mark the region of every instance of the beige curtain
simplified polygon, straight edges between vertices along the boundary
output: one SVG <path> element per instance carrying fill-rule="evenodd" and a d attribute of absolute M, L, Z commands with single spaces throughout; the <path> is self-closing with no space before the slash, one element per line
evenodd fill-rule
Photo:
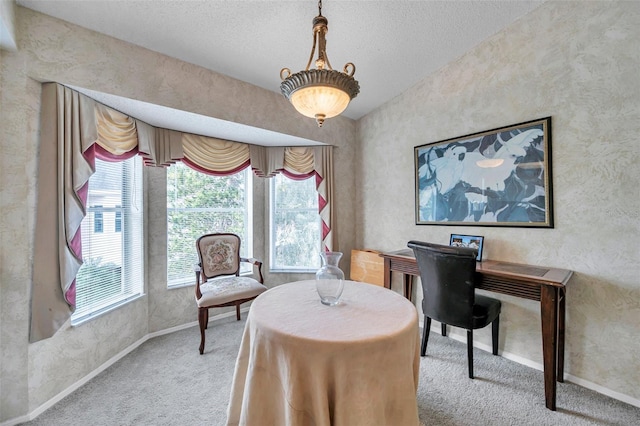
<path fill-rule="evenodd" d="M 182 137 L 182 144 L 184 152 L 184 159 L 197 169 L 206 172 L 222 174 L 234 173 L 248 166 L 250 162 L 250 152 L 249 145 L 220 139 L 184 133 Z"/>
<path fill-rule="evenodd" d="M 283 147 L 269 147 L 253 145 L 250 145 L 250 160 L 252 169 L 255 175 L 259 177 L 268 178 L 272 177 L 279 173 L 284 168 L 285 148 Z"/>
<path fill-rule="evenodd" d="M 138 137 L 135 120 L 128 116 L 96 102 L 95 107 L 95 112 L 98 137 L 97 143 L 112 155 L 119 156 L 136 149 L 138 142 Z"/>
<path fill-rule="evenodd" d="M 93 173 L 92 162 L 84 154 L 98 138 L 96 123 L 95 101 L 63 86 L 53 83 L 47 83 L 42 86 L 41 137 L 39 156 L 36 228 L 34 247 L 34 259 L 31 296 L 30 342 L 34 342 L 52 336 L 69 318 L 75 305 L 75 276 L 81 265 L 79 231 L 81 222 L 85 215 L 85 205 L 89 178 Z"/>
<path fill-rule="evenodd" d="M 147 166 L 167 166 L 180 160 L 205 173 L 216 174 L 232 174 L 251 165 L 257 176 L 270 177 L 282 171 L 298 177 L 315 173 L 322 221 L 322 250 L 333 250 L 335 230 L 333 199 L 333 150 L 331 146 L 313 147 L 263 147 L 157 128 L 105 106 L 71 89 L 55 83 L 42 84 L 41 136 L 39 156 L 36 225 L 31 300 L 30 342 L 34 342 L 52 336 L 70 317 L 75 307 L 75 277 L 82 264 L 82 257 L 80 225 L 85 215 L 89 179 L 94 171 L 95 155 L 107 156 L 112 160 L 139 152 Z M 94 144 L 98 144 L 103 152 L 96 150 Z"/>
<path fill-rule="evenodd" d="M 316 153 L 314 147 L 270 147 L 250 145 L 250 158 L 251 166 L 256 176 L 267 178 L 272 177 L 284 170 L 294 175 L 305 175 L 314 172 L 316 166 L 314 159 Z"/>
<path fill-rule="evenodd" d="M 39 156 L 36 231 L 34 242 L 34 261 L 31 294 L 30 342 L 34 342 L 52 336 L 70 317 L 75 308 L 75 279 L 82 262 L 81 223 L 85 216 L 89 177 L 94 173 L 96 150 L 94 144 L 98 145 L 111 160 L 127 157 L 137 150 L 138 140 L 136 120 L 105 106 L 71 89 L 55 83 L 42 84 L 41 121 L 41 132 Z"/>
<path fill-rule="evenodd" d="M 312 147 L 286 147 L 284 153 L 284 169 L 293 174 L 308 174 L 316 170 L 316 164 L 315 160 L 316 149 Z"/>
<path fill-rule="evenodd" d="M 322 250 L 331 251 L 338 250 L 335 241 L 337 233 L 335 216 L 334 195 L 334 184 L 333 173 L 334 169 L 333 160 L 333 146 L 323 146 L 321 147 L 314 147 L 314 165 L 317 175 L 317 188 L 319 199 L 319 207 L 322 225 Z"/>
<path fill-rule="evenodd" d="M 183 153 L 182 140 L 183 136 L 181 132 L 154 127 L 146 123 L 139 120 L 135 120 L 138 134 L 138 151 L 143 158 L 146 166 L 166 167 L 182 159 L 184 155 Z"/>
<path fill-rule="evenodd" d="M 292 177 L 299 176 L 307 176 L 315 172 L 316 178 L 316 184 L 319 200 L 319 212 L 321 217 L 322 251 L 333 251 L 335 246 L 334 240 L 335 232 L 335 209 L 333 205 L 333 146 L 301 147 L 265 147 L 252 145 L 250 149 L 251 165 L 256 175 L 260 177 L 271 177 L 284 170 Z"/>

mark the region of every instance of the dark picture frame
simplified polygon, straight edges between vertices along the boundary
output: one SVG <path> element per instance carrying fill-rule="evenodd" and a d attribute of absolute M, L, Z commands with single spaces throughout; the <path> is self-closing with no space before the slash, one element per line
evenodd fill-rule
<path fill-rule="evenodd" d="M 475 248 L 478 252 L 476 258 L 478 262 L 482 261 L 482 256 L 484 241 L 484 236 L 477 236 L 458 234 L 451 234 L 449 246 L 460 247 Z"/>
<path fill-rule="evenodd" d="M 414 146 L 415 180 L 415 220 L 417 225 L 455 225 L 553 228 L 551 153 L 551 117 L 543 118 L 418 146 Z"/>

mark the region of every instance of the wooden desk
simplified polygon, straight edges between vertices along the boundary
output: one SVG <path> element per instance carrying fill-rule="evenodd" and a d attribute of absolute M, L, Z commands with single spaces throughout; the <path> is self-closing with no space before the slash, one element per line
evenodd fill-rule
<path fill-rule="evenodd" d="M 487 260 L 477 263 L 477 273 L 476 288 L 532 300 L 540 301 L 543 353 L 543 361 L 546 408 L 556 411 L 556 380 L 563 383 L 564 365 L 565 316 L 566 291 L 565 287 L 572 275 L 572 271 L 560 269 Z M 404 274 L 405 297 L 410 299 L 413 285 L 413 276 L 420 276 L 416 260 L 412 250 L 406 249 L 379 255 L 384 258 L 384 286 L 391 289 L 391 273 L 396 271 Z"/>

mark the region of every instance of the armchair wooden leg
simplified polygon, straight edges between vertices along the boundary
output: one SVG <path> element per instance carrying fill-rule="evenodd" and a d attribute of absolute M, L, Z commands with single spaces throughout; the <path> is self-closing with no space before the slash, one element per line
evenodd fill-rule
<path fill-rule="evenodd" d="M 208 309 L 206 308 L 199 308 L 198 313 L 198 317 L 201 335 L 201 341 L 199 349 L 200 354 L 203 354 L 204 349 L 205 345 L 205 335 L 206 321 L 208 314 Z"/>
<path fill-rule="evenodd" d="M 236 305 L 236 313 L 237 321 L 240 321 L 241 317 L 240 316 L 240 305 L 238 302 Z"/>
<path fill-rule="evenodd" d="M 424 318 L 423 331 L 423 335 L 421 349 L 421 356 L 425 356 L 426 352 L 427 345 L 431 323 L 431 318 L 430 318 L 426 316 Z"/>
<path fill-rule="evenodd" d="M 205 312 L 206 312 L 205 317 L 205 330 L 208 329 L 209 315 L 209 309 L 206 309 Z"/>
<path fill-rule="evenodd" d="M 447 336 L 447 327 L 445 323 L 441 323 L 441 335 L 445 337 Z"/>
<path fill-rule="evenodd" d="M 493 321 L 492 326 L 492 345 L 493 355 L 498 355 L 499 332 L 499 316 Z"/>
<path fill-rule="evenodd" d="M 472 379 L 474 378 L 473 365 L 473 331 L 471 330 L 467 330 L 467 342 L 468 356 L 468 360 L 469 378 Z"/>

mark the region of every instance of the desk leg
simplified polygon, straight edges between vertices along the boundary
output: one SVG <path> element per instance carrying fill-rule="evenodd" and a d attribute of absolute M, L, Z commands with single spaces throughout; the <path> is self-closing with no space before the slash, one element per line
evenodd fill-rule
<path fill-rule="evenodd" d="M 404 284 L 404 296 L 410 301 L 412 300 L 413 286 L 413 275 L 404 273 L 406 274 L 403 274 Z"/>
<path fill-rule="evenodd" d="M 559 296 L 558 323 L 558 330 L 557 375 L 557 382 L 564 382 L 564 367 L 565 333 L 565 313 L 566 291 L 563 287 L 559 291 Z"/>
<path fill-rule="evenodd" d="M 391 289 L 391 259 L 387 258 L 384 258 L 384 287 Z"/>
<path fill-rule="evenodd" d="M 558 289 L 551 285 L 541 285 L 541 319 L 542 327 L 543 355 L 545 398 L 546 407 L 551 410 L 556 411 L 556 382 L 558 346 Z"/>

